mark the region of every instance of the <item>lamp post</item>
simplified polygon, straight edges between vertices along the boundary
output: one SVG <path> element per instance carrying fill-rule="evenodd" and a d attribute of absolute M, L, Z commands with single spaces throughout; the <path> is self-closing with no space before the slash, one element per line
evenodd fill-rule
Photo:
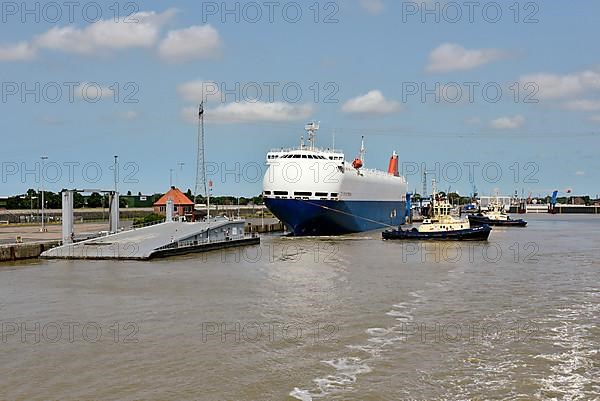
<path fill-rule="evenodd" d="M 44 173 L 45 161 L 49 158 L 46 156 L 41 156 L 42 163 L 41 166 L 41 221 L 41 227 L 40 232 L 46 232 L 45 221 L 45 208 L 44 181 L 45 181 L 44 177 Z"/>
<path fill-rule="evenodd" d="M 179 168 L 177 172 L 176 171 L 175 180 L 175 184 L 179 189 L 179 180 L 180 176 L 179 173 L 181 173 L 185 164 L 184 162 L 178 162 L 177 164 Z"/>
<path fill-rule="evenodd" d="M 30 193 L 30 220 L 33 221 L 33 200 L 36 199 L 37 201 L 38 197 L 36 196 L 32 196 Z"/>
<path fill-rule="evenodd" d="M 114 158 L 114 185 L 115 195 L 118 191 L 118 155 L 115 155 Z"/>
<path fill-rule="evenodd" d="M 29 222 L 32 222 L 33 220 L 33 200 L 38 198 L 31 195 L 33 194 L 29 193 L 28 194 L 27 196 L 23 196 L 19 197 L 22 199 L 26 199 L 29 198 L 30 202 L 30 213 Z"/>

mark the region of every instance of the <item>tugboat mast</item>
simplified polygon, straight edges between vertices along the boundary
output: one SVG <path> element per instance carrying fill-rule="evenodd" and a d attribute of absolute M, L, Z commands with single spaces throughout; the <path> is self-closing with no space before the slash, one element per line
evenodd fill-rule
<path fill-rule="evenodd" d="M 432 188 L 431 203 L 431 207 L 432 217 L 436 215 L 436 205 L 437 189 L 437 185 L 435 177 L 432 181 Z"/>

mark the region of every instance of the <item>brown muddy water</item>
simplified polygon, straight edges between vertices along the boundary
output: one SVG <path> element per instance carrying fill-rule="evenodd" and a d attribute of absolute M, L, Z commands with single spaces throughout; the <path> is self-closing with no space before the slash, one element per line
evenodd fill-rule
<path fill-rule="evenodd" d="M 379 232 L 336 238 L 301 238 L 265 237 L 261 246 L 147 262 L 38 261 L 0 266 L 0 399 L 5 400 L 408 400 L 529 400 L 533 399 L 600 400 L 600 219 L 592 216 L 529 216 L 527 229 L 494 229 L 488 243 L 397 243 L 381 241 Z"/>

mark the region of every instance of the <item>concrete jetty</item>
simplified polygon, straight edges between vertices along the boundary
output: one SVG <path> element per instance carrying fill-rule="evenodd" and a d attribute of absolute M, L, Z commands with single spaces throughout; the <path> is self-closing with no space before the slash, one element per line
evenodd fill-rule
<path fill-rule="evenodd" d="M 51 240 L 47 241 L 41 241 L 25 243 L 19 243 L 3 245 L 0 245 L 0 262 L 6 262 L 37 258 L 44 252 L 49 249 L 59 246 L 61 242 L 58 240 Z"/>
<path fill-rule="evenodd" d="M 219 249 L 260 243 L 260 238 L 255 235 L 248 235 L 244 233 L 244 221 L 219 218 L 206 221 L 189 223 L 189 222 L 172 221 L 109 235 L 76 243 L 68 244 L 49 250 L 41 254 L 41 258 L 54 259 L 77 259 L 100 260 L 114 259 L 119 260 L 145 260 L 160 257 Z"/>

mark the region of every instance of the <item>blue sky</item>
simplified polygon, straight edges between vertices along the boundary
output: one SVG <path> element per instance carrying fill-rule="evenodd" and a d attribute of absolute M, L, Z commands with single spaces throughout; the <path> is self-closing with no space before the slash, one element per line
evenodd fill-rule
<path fill-rule="evenodd" d="M 440 186 L 469 195 L 474 184 L 481 193 L 501 192 L 545 195 L 555 189 L 593 195 L 600 193 L 598 185 L 600 130 L 599 2 L 540 1 L 536 2 L 474 2 L 472 20 L 465 2 L 428 1 L 415 7 L 415 3 L 380 0 L 349 0 L 318 3 L 318 17 L 313 2 L 274 2 L 272 22 L 264 2 L 255 2 L 263 15 L 252 23 L 256 9 L 238 2 L 238 13 L 222 15 L 223 2 L 196 2 L 190 1 L 117 3 L 120 11 L 116 22 L 114 2 L 76 3 L 72 17 L 63 5 L 58 19 L 54 10 L 42 5 L 27 15 L 20 2 L 12 9 L 3 2 L 0 44 L 0 68 L 2 72 L 1 127 L 1 195 L 17 193 L 39 185 L 39 175 L 34 173 L 40 155 L 48 155 L 48 189 L 113 187 L 112 155 L 120 155 L 120 190 L 146 193 L 166 190 L 173 169 L 173 182 L 185 189 L 194 185 L 196 136 L 195 109 L 203 91 L 213 93 L 214 84 L 230 92 L 209 95 L 206 115 L 207 157 L 216 194 L 257 195 L 261 190 L 255 166 L 264 166 L 265 153 L 272 148 L 297 145 L 307 119 L 321 120 L 320 145 L 330 146 L 334 132 L 336 147 L 344 149 L 349 159 L 357 154 L 362 134 L 367 138 L 367 166 L 385 169 L 392 150 L 398 151 L 411 189 L 420 190 L 422 166 L 439 176 Z M 97 102 L 93 98 L 99 86 L 103 96 Z M 225 2 L 229 10 L 235 10 L 236 2 Z M 303 15 L 293 24 L 299 6 Z M 303 91 L 297 102 L 294 98 L 297 88 Z M 421 100 L 422 88 L 431 92 Z M 271 100 L 268 87 L 275 87 Z M 489 88 L 487 99 L 481 88 Z M 133 12 L 128 23 L 122 20 Z"/>

